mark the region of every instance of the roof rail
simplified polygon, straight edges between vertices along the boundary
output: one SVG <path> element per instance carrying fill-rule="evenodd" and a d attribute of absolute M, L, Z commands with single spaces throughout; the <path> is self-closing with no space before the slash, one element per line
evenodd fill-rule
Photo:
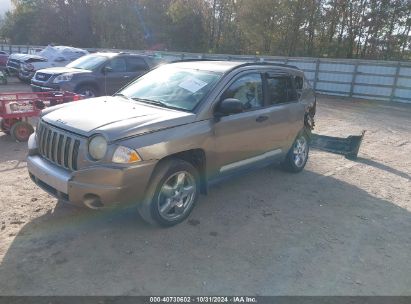
<path fill-rule="evenodd" d="M 262 61 L 264 62 L 247 62 L 236 67 L 248 66 L 253 65 L 260 65 L 264 66 L 265 65 L 270 66 L 274 66 L 290 68 L 300 70 L 302 70 L 296 66 L 287 64 L 277 63 Z"/>
<path fill-rule="evenodd" d="M 254 62 L 256 61 L 248 61 L 250 62 L 245 62 L 234 67 L 233 69 L 235 69 L 241 67 L 253 65 L 260 65 L 265 66 L 263 65 L 270 66 L 274 66 L 290 68 L 298 70 L 302 70 L 296 66 L 287 64 L 278 63 L 262 61 Z M 174 60 L 169 62 L 170 63 L 183 62 L 204 61 L 230 61 L 226 60 L 214 59 L 208 59 L 201 58 L 197 59 L 188 59 Z M 240 63 L 244 60 L 239 60 Z M 231 60 L 234 61 L 236 60 Z"/>
<path fill-rule="evenodd" d="M 202 61 L 222 61 L 220 60 L 210 59 L 198 58 L 195 58 L 191 59 L 178 59 L 170 61 L 169 63 L 185 62 Z"/>

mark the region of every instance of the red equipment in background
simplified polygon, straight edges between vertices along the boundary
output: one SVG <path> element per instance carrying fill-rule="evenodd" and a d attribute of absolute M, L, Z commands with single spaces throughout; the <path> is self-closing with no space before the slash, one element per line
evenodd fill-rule
<path fill-rule="evenodd" d="M 2 118 L 0 127 L 3 132 L 12 136 L 17 141 L 22 142 L 27 141 L 29 137 L 34 131 L 32 125 L 28 122 L 28 118 L 33 117 L 38 117 L 42 109 L 59 104 L 70 102 L 82 99 L 82 95 L 69 92 L 43 92 L 39 93 L 0 93 L 0 118 Z"/>

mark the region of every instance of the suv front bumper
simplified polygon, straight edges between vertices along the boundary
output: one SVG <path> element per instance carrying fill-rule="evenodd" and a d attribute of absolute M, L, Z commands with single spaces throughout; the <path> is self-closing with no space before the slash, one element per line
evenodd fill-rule
<path fill-rule="evenodd" d="M 27 162 L 27 166 L 31 179 L 40 187 L 47 192 L 55 197 L 71 203 L 96 209 L 104 207 L 113 207 L 122 204 L 133 203 L 137 203 L 143 199 L 147 185 L 157 161 L 145 161 L 133 166 L 118 167 L 106 165 L 107 166 L 96 166 L 83 169 L 76 171 L 69 171 L 54 164 L 39 155 L 28 155 Z"/>
<path fill-rule="evenodd" d="M 57 84 L 52 83 L 51 81 L 45 82 L 35 81 L 37 80 L 32 79 L 31 84 L 31 88 L 33 92 L 40 92 L 59 91 L 74 92 L 75 90 L 74 84 L 73 84 L 69 82 L 64 82 Z"/>
<path fill-rule="evenodd" d="M 35 73 L 35 71 L 28 71 L 24 69 L 21 69 L 19 72 L 19 77 L 24 80 L 27 80 L 28 81 L 32 79 Z"/>
<path fill-rule="evenodd" d="M 32 83 L 31 86 L 32 91 L 35 92 L 45 92 L 56 91 L 60 91 L 60 87 L 59 86 L 49 87 L 38 85 Z"/>

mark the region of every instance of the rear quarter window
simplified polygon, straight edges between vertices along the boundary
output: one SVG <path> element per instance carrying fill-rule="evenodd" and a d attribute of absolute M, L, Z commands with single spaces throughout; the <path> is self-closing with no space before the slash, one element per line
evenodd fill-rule
<path fill-rule="evenodd" d="M 302 90 L 304 86 L 304 81 L 303 77 L 299 76 L 296 76 L 295 79 L 295 84 L 296 90 Z"/>
<path fill-rule="evenodd" d="M 310 83 L 307 79 L 307 78 L 304 77 L 303 89 L 312 89 L 312 87 Z"/>

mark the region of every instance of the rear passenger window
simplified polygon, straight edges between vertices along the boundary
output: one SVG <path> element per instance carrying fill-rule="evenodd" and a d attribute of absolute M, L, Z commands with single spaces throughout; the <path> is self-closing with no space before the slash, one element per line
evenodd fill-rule
<path fill-rule="evenodd" d="M 296 101 L 298 98 L 297 92 L 294 85 L 293 80 L 290 76 L 274 76 L 276 77 L 271 77 L 267 79 L 269 98 L 269 104 L 273 105 L 274 104 L 278 104 Z"/>
<path fill-rule="evenodd" d="M 135 72 L 148 70 L 149 68 L 147 64 L 144 60 L 144 59 L 137 57 L 130 57 L 128 58 L 127 59 L 127 70 L 130 72 Z"/>

